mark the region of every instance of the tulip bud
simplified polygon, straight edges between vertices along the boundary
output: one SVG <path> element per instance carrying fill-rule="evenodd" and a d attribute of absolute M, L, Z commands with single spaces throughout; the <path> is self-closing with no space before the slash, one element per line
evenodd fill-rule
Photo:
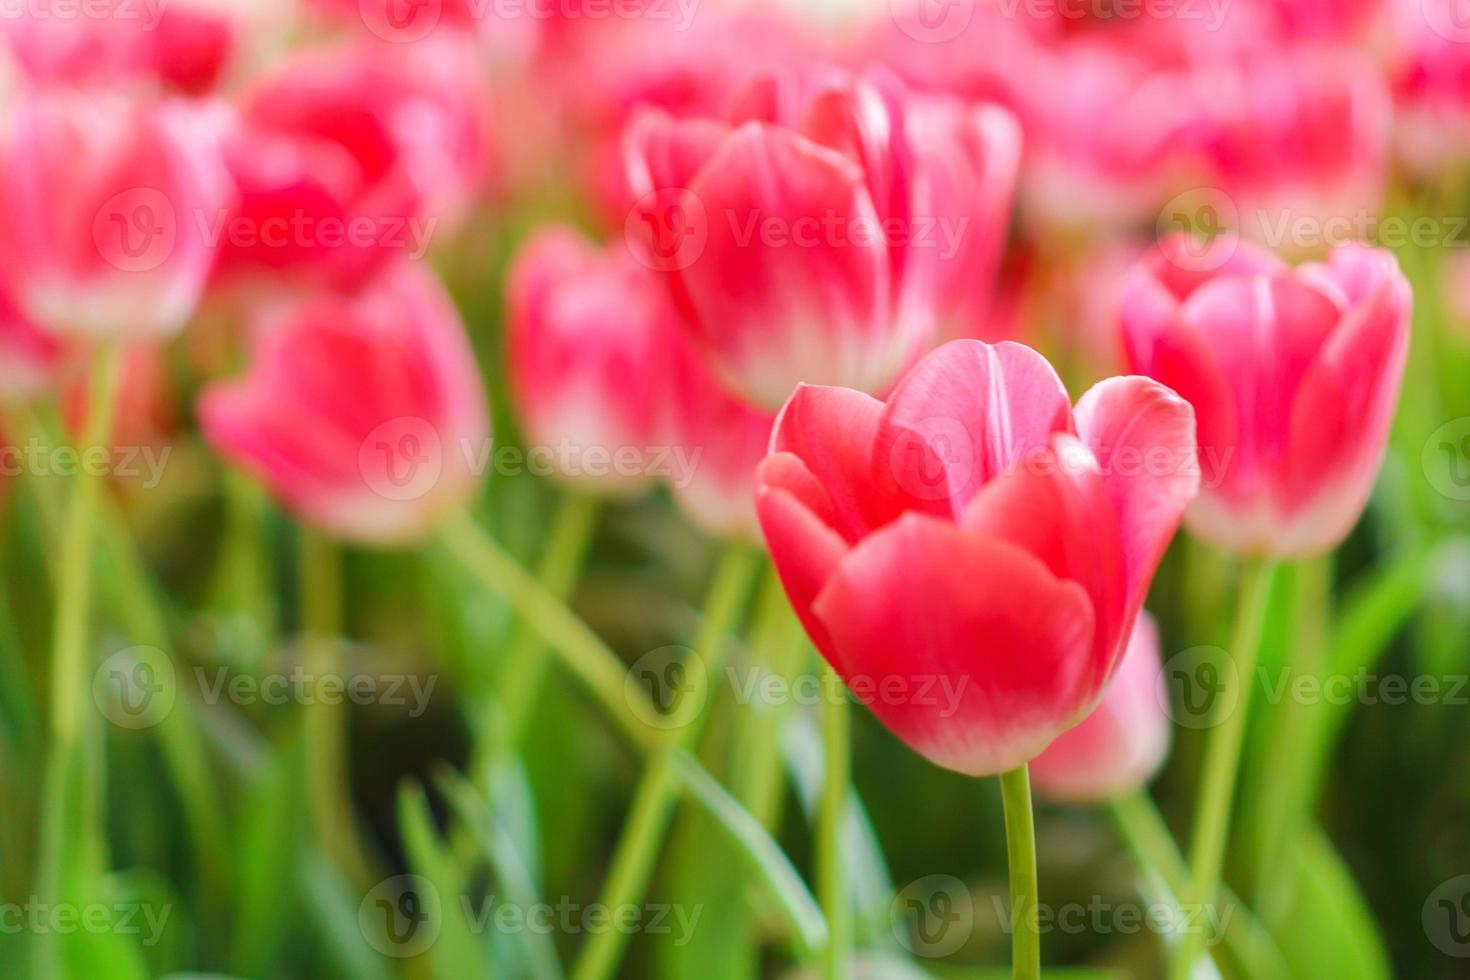
<path fill-rule="evenodd" d="M 1198 418 L 1202 491 L 1186 517 L 1191 531 L 1223 549 L 1250 556 L 1300 557 L 1328 552 L 1345 538 L 1365 507 L 1384 453 L 1407 357 L 1411 300 L 1410 288 L 1391 253 L 1361 245 L 1337 247 L 1326 263 L 1307 263 L 1294 270 L 1270 255 L 1231 238 L 1216 239 L 1207 250 L 1183 235 L 1167 238 L 1131 271 L 1123 289 L 1122 320 L 1131 368 L 1171 386 L 1193 405 Z"/>
<path fill-rule="evenodd" d="M 1081 723 L 1060 735 L 1044 752 L 1030 763 L 1031 782 L 1040 795 L 1064 802 L 1096 802 L 1119 797 L 1144 787 L 1161 767 L 1169 750 L 1172 723 L 1164 708 L 1168 695 L 1162 679 L 1158 626 L 1146 611 L 1139 615 L 1117 673 L 1099 705 Z"/>
<path fill-rule="evenodd" d="M 468 505 L 476 492 L 489 446 L 486 407 L 480 376 L 457 312 L 437 281 L 420 266 L 403 262 L 384 271 L 369 288 L 350 296 L 325 293 L 307 296 L 262 329 L 247 373 L 239 380 L 213 385 L 200 397 L 199 414 L 204 434 L 220 453 L 260 479 L 301 519 L 342 537 L 368 544 L 397 545 L 428 537 L 441 519 Z"/>
<path fill-rule="evenodd" d="M 229 187 L 218 152 L 224 118 L 218 106 L 204 107 L 172 100 L 139 105 L 117 96 L 59 92 L 27 96 L 15 110 L 2 158 L 6 180 L 0 188 L 0 240 L 6 245 L 10 279 L 21 307 L 42 326 L 55 332 L 110 336 L 166 336 L 180 329 L 194 312 L 216 257 L 206 221 L 229 202 Z"/>
<path fill-rule="evenodd" d="M 520 421 L 532 446 L 569 448 L 576 460 L 556 475 L 583 488 L 613 495 L 637 494 L 655 478 L 663 385 L 660 374 L 672 313 L 659 282 L 620 245 L 601 252 L 575 231 L 559 228 L 541 232 L 520 255 L 509 272 L 507 334 L 510 382 Z"/>

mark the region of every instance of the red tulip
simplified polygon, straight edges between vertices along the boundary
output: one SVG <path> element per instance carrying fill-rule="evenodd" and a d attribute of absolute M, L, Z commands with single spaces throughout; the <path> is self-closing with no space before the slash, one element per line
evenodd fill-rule
<path fill-rule="evenodd" d="M 1147 612 L 1140 613 L 1117 673 L 1099 706 L 1078 725 L 1062 734 L 1029 765 L 1032 783 L 1039 794 L 1064 802 L 1097 802 L 1119 797 L 1146 786 L 1167 758 L 1173 725 L 1165 709 L 1167 693 L 1163 680 L 1157 625 Z"/>
<path fill-rule="evenodd" d="M 1131 367 L 1171 386 L 1192 403 L 1198 416 L 1203 490 L 1187 516 L 1191 531 L 1219 546 L 1238 553 L 1283 556 L 1312 555 L 1332 549 L 1346 536 L 1364 508 L 1383 456 L 1407 354 L 1411 294 L 1392 254 L 1356 244 L 1337 248 L 1326 263 L 1310 263 L 1293 270 L 1266 253 L 1228 238 L 1218 239 L 1206 250 L 1182 235 L 1165 240 L 1130 273 L 1123 290 L 1122 317 Z"/>
<path fill-rule="evenodd" d="M 448 39 L 414 45 L 359 44 L 301 53 L 247 95 L 242 112 L 244 127 L 230 148 L 229 163 L 239 188 L 240 206 L 215 224 L 230 271 L 285 274 L 310 284 L 355 288 L 397 258 L 418 258 L 458 220 L 487 179 L 489 160 L 488 130 L 482 100 L 463 47 Z"/>
<path fill-rule="evenodd" d="M 308 296 L 274 322 L 263 326 L 247 375 L 238 380 L 213 386 L 202 395 L 198 410 L 205 435 L 221 454 L 258 477 L 301 519 L 349 539 L 371 544 L 398 544 L 426 537 L 440 519 L 465 506 L 475 494 L 488 446 L 488 425 L 482 384 L 459 316 L 435 279 L 418 265 L 402 262 L 384 271 L 365 291 L 349 296 L 326 293 Z"/>
<path fill-rule="evenodd" d="M 640 204 L 630 223 L 654 264 L 667 273 L 685 325 L 722 377 L 752 402 L 775 409 L 799 383 L 833 383 L 879 392 L 932 342 L 941 323 L 981 310 L 1007 222 L 1019 146 L 1016 124 L 1002 111 L 910 95 L 887 74 L 812 73 L 787 85 L 764 82 L 742 98 L 733 121 L 679 120 L 652 109 L 633 121 L 626 142 L 629 183 Z"/>
<path fill-rule="evenodd" d="M 15 110 L 3 155 L 4 184 L 0 189 L 0 239 L 6 246 L 8 276 L 20 304 L 38 324 L 54 331 L 104 335 L 165 335 L 180 329 L 196 307 L 216 258 L 205 224 L 229 202 L 229 185 L 220 159 L 221 117 L 217 110 L 174 100 L 139 105 L 118 96 L 57 92 L 29 95 Z"/>
<path fill-rule="evenodd" d="M 510 380 L 520 422 L 533 446 L 568 448 L 576 457 L 557 474 L 584 487 L 612 494 L 636 493 L 650 484 L 664 459 L 657 454 L 661 419 L 663 348 L 671 329 L 672 311 L 658 281 L 621 246 L 601 251 L 575 231 L 558 227 L 540 233 L 515 261 L 508 277 L 507 337 Z"/>
<path fill-rule="evenodd" d="M 1007 771 L 1033 758 L 1095 706 L 1116 668 L 1158 561 L 1198 485 L 1193 413 L 1182 399 L 1149 378 L 1113 378 L 1094 387 L 1074 407 L 1046 359 L 1020 344 L 954 341 L 926 356 L 903 377 L 885 403 L 849 389 L 801 386 L 784 408 L 758 476 L 757 506 L 763 531 L 787 593 L 818 648 L 850 685 L 859 680 L 894 693 L 873 701 L 876 714 L 893 732 L 936 764 L 975 776 Z"/>

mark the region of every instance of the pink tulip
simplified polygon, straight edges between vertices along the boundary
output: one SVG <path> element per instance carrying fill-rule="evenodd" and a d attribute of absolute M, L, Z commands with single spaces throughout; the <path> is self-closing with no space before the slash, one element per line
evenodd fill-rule
<path fill-rule="evenodd" d="M 532 446 L 570 450 L 576 458 L 558 474 L 582 487 L 616 495 L 637 494 L 654 479 L 661 418 L 663 348 L 671 331 L 672 311 L 658 281 L 621 246 L 601 251 L 574 230 L 555 228 L 541 232 L 517 258 L 508 276 L 507 338 L 510 379 L 519 419 Z"/>
<path fill-rule="evenodd" d="M 1470 157 L 1470 34 L 1470 25 L 1460 11 L 1459 0 L 1396 0 L 1387 42 L 1390 82 L 1395 103 L 1394 140 L 1398 153 L 1416 174 L 1428 175 Z"/>
<path fill-rule="evenodd" d="M 1167 238 L 1130 273 L 1123 290 L 1122 319 L 1131 367 L 1172 387 L 1192 403 L 1198 416 L 1203 490 L 1187 516 L 1191 531 L 1221 547 L 1244 555 L 1305 556 L 1331 550 L 1348 534 L 1365 506 L 1383 456 L 1407 356 L 1411 294 L 1392 254 L 1357 244 L 1336 248 L 1327 263 L 1310 263 L 1293 270 L 1270 255 L 1229 238 L 1217 239 L 1207 251 L 1183 235 Z"/>
<path fill-rule="evenodd" d="M 1007 771 L 1033 758 L 1093 709 L 1114 673 L 1158 562 L 1198 484 L 1193 413 L 1182 399 L 1149 378 L 1113 378 L 1094 387 L 1073 407 L 1056 373 L 1041 355 L 1019 344 L 954 341 L 923 358 L 902 378 L 885 403 L 850 389 L 801 386 L 785 407 L 758 475 L 757 505 L 764 534 L 787 593 L 818 648 L 844 680 L 890 692 L 872 702 L 875 713 L 897 736 L 938 765 L 975 776 Z"/>
<path fill-rule="evenodd" d="M 206 227 L 208 219 L 229 204 L 229 186 L 219 155 L 222 121 L 219 110 L 173 100 L 138 105 L 119 96 L 58 92 L 27 95 L 16 109 L 3 151 L 4 184 L 0 189 L 0 239 L 6 246 L 8 276 L 20 304 L 39 325 L 54 331 L 106 336 L 167 335 L 181 328 L 195 310 L 216 258 Z"/>
<path fill-rule="evenodd" d="M 221 239 L 226 267 L 233 272 L 283 274 L 306 283 L 346 288 L 361 285 L 387 264 L 402 257 L 419 258 L 458 221 L 487 180 L 490 154 L 487 120 L 465 49 L 448 38 L 414 45 L 361 44 L 302 52 L 247 94 L 242 111 L 244 126 L 230 148 L 229 163 L 239 189 L 240 207 L 219 219 L 213 230 Z"/>
<path fill-rule="evenodd" d="M 1160 769 L 1168 753 L 1173 725 L 1165 709 L 1167 690 L 1163 682 L 1157 624 L 1147 612 L 1140 613 L 1117 673 L 1099 706 L 1079 724 L 1063 733 L 1029 765 L 1032 783 L 1039 794 L 1061 802 L 1098 802 L 1116 798 L 1144 787 Z"/>
<path fill-rule="evenodd" d="M 435 278 L 417 264 L 401 263 L 384 270 L 365 291 L 349 296 L 326 293 L 308 296 L 274 322 L 263 326 L 247 375 L 205 390 L 198 407 L 204 434 L 221 454 L 259 478 L 302 520 L 352 540 L 384 546 L 412 542 L 430 534 L 439 520 L 467 505 L 475 493 L 488 445 L 488 425 L 482 384 L 459 316 Z"/>
<path fill-rule="evenodd" d="M 864 76 L 813 72 L 788 82 L 763 81 L 739 101 L 733 121 L 679 120 L 652 109 L 634 120 L 626 139 L 629 185 L 639 200 L 629 231 L 648 251 L 647 259 L 667 274 L 685 326 L 730 386 L 761 407 L 778 408 L 799 382 L 831 383 L 880 392 L 931 343 L 942 323 L 981 311 L 1006 227 L 1019 149 L 1018 129 L 1006 113 L 992 107 L 966 107 L 947 99 L 911 97 L 895 79 L 878 71 Z"/>

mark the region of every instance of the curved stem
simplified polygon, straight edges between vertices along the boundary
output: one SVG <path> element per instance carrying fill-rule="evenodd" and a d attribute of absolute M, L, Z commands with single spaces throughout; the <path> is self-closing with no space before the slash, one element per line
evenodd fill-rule
<path fill-rule="evenodd" d="M 69 848 L 80 846 L 83 858 L 99 862 L 103 859 L 102 777 L 97 746 L 88 744 L 95 726 L 87 724 L 83 704 L 90 686 L 87 667 L 92 600 L 92 545 L 104 477 L 84 471 L 75 480 L 64 520 L 57 571 L 50 726 L 51 738 L 43 790 L 41 849 L 38 890 L 44 901 L 59 900 Z M 87 397 L 87 410 L 79 452 L 88 455 L 108 446 L 120 376 L 120 353 L 115 344 L 106 344 L 98 353 Z M 37 937 L 37 977 L 55 976 L 61 967 L 53 938 Z M 66 830 L 73 816 L 81 821 L 82 841 L 68 840 Z"/>
<path fill-rule="evenodd" d="M 676 763 L 681 753 L 697 743 L 708 709 L 708 697 L 703 708 L 669 737 L 648 768 L 635 793 L 630 814 L 621 835 L 599 903 L 602 908 L 615 910 L 642 902 L 682 787 Z M 748 549 L 734 545 L 726 552 L 707 594 L 702 623 L 696 638 L 693 655 L 702 659 L 704 675 L 712 680 L 721 670 L 731 631 L 736 627 L 761 564 L 758 554 Z M 571 980 L 605 980 L 615 974 L 627 943 L 627 936 L 616 929 L 590 935 L 574 966 Z M 674 703 L 682 706 L 682 700 L 676 696 Z"/>
<path fill-rule="evenodd" d="M 816 846 L 817 870 L 822 906 L 827 919 L 829 939 L 825 960 L 826 980 L 843 980 L 847 977 L 851 942 L 850 905 L 841 849 L 841 835 L 850 789 L 850 707 L 842 681 L 831 667 L 823 663 L 824 686 L 830 693 L 824 700 L 823 733 L 824 757 L 824 783 Z"/>
<path fill-rule="evenodd" d="M 634 745 L 644 750 L 656 749 L 662 740 L 660 733 L 640 720 L 659 713 L 642 689 L 626 684 L 626 668 L 622 661 L 592 630 L 476 525 L 468 515 L 461 515 L 450 522 L 441 535 L 441 545 L 486 586 L 503 596 L 522 621 L 546 643 L 592 692 Z"/>
<path fill-rule="evenodd" d="M 1235 671 L 1226 675 L 1225 684 L 1235 683 L 1239 690 L 1233 709 L 1213 730 L 1206 745 L 1190 853 L 1191 887 L 1183 902 L 1186 913 L 1205 909 L 1220 892 L 1222 865 L 1229 831 L 1230 815 L 1240 756 L 1270 595 L 1277 570 L 1272 563 L 1250 563 L 1243 569 L 1232 643 Z M 1172 956 L 1170 975 L 1175 980 L 1186 980 L 1206 940 L 1202 930 L 1188 930 Z M 1229 704 L 1227 692 L 1221 691 L 1216 702 Z"/>
<path fill-rule="evenodd" d="M 1040 941 L 1038 909 L 1039 894 L 1033 814 L 1028 768 L 1024 765 L 1000 776 L 1005 820 L 1011 903 L 1013 976 L 1016 980 L 1040 980 Z"/>

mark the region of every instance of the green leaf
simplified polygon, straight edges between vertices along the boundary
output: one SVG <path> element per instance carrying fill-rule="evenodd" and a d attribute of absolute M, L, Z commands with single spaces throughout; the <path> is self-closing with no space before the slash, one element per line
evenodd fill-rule
<path fill-rule="evenodd" d="M 490 977 L 491 972 L 480 944 L 472 932 L 461 901 L 465 897 L 458 868 L 447 848 L 441 844 L 423 787 L 413 782 L 406 782 L 400 789 L 398 803 L 399 833 L 412 869 L 438 891 L 438 902 L 427 903 L 427 914 L 437 916 L 439 933 L 428 951 L 436 975 L 446 980 L 461 980 L 468 977 Z"/>
<path fill-rule="evenodd" d="M 1378 927 L 1347 866 L 1321 830 L 1316 828 L 1300 834 L 1290 850 L 1291 882 L 1287 892 L 1286 915 L 1273 932 L 1296 977 L 1332 977 L 1336 980 L 1388 980 L 1393 976 L 1385 944 Z"/>

